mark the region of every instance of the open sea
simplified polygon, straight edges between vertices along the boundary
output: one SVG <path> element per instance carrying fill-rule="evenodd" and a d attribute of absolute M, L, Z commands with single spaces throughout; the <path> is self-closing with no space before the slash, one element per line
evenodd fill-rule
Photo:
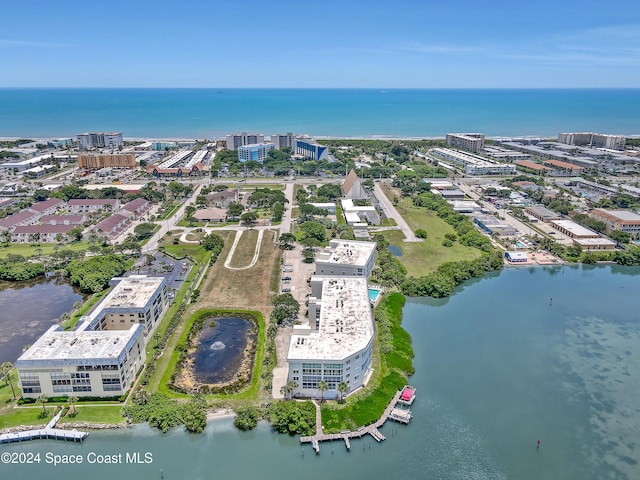
<path fill-rule="evenodd" d="M 152 138 L 182 138 L 213 139 L 232 132 L 251 131 L 267 134 L 292 132 L 309 134 L 318 137 L 441 137 L 450 132 L 481 132 L 489 136 L 555 136 L 562 131 L 592 131 L 611 134 L 640 135 L 640 89 L 280 89 L 53 89 L 0 88 L 0 137 L 14 136 L 33 137 L 73 136 L 86 131 L 122 131 L 125 137 Z"/>
<path fill-rule="evenodd" d="M 191 435 L 178 428 L 163 435 L 145 425 L 122 431 L 93 432 L 82 445 L 47 440 L 0 446 L 0 453 L 41 453 L 40 463 L 18 465 L 0 463 L 0 477 L 15 480 L 41 478 L 53 479 L 88 478 L 99 480 L 116 478 L 157 479 L 238 479 L 285 480 L 302 478 L 312 480 L 341 479 L 536 480 L 640 479 L 640 322 L 637 293 L 640 289 L 640 267 L 580 266 L 570 267 L 508 269 L 463 284 L 450 299 L 409 299 L 404 309 L 404 326 L 411 334 L 415 353 L 414 364 L 416 372 L 409 381 L 417 388 L 417 398 L 412 408 L 414 421 L 406 426 L 388 422 L 381 430 L 387 439 L 379 444 L 369 438 L 352 440 L 350 453 L 342 441 L 322 444 L 319 456 L 307 445 L 301 447 L 298 436 L 276 435 L 265 422 L 252 432 L 240 432 L 233 427 L 231 419 L 211 421 L 203 434 Z M 81 455 L 83 464 L 54 466 L 46 463 L 46 455 Z M 123 462 L 117 464 L 91 463 L 102 456 L 122 454 Z M 126 463 L 126 453 L 136 460 L 150 453 L 150 463 Z"/>

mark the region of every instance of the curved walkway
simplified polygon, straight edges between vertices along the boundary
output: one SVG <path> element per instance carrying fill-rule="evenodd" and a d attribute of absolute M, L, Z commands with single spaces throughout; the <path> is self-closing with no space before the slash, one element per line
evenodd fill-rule
<path fill-rule="evenodd" d="M 226 269 L 233 270 L 241 270 L 248 269 L 254 266 L 257 262 L 259 256 L 264 230 L 259 230 L 255 249 L 253 258 L 249 265 L 241 267 L 234 267 L 230 266 L 230 263 L 243 232 L 242 230 L 239 230 L 236 235 L 230 251 L 228 255 L 224 265 Z"/>

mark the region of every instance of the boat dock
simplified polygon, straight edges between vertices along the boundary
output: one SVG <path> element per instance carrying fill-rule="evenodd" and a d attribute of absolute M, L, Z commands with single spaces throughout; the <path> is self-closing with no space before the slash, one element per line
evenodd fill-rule
<path fill-rule="evenodd" d="M 67 430 L 54 428 L 61 417 L 62 411 L 61 409 L 60 412 L 43 428 L 30 430 L 21 432 L 9 433 L 0 435 L 0 444 L 26 441 L 38 439 L 52 439 L 69 441 L 82 442 L 89 434 L 86 432 L 82 432 L 75 430 Z"/>
<path fill-rule="evenodd" d="M 354 431 L 346 430 L 339 433 L 331 434 L 326 434 L 322 433 L 321 414 L 320 407 L 316 403 L 316 434 L 312 436 L 304 436 L 300 438 L 301 444 L 310 443 L 317 454 L 319 454 L 320 448 L 320 442 L 325 441 L 343 440 L 348 451 L 351 448 L 350 439 L 355 438 L 360 438 L 366 435 L 370 435 L 378 442 L 385 441 L 385 436 L 378 430 L 388 419 L 407 424 L 412 420 L 411 411 L 395 408 L 403 391 L 399 390 L 395 395 L 378 421 L 370 425 L 361 427 Z"/>

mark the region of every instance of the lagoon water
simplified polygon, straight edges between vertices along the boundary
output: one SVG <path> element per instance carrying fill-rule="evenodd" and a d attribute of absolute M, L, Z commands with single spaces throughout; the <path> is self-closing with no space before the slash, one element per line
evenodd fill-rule
<path fill-rule="evenodd" d="M 341 442 L 322 444 L 319 457 L 307 446 L 301 448 L 298 438 L 274 434 L 264 422 L 255 431 L 242 433 L 233 428 L 230 418 L 211 422 L 203 435 L 189 435 L 177 429 L 163 436 L 142 425 L 126 431 L 94 432 L 82 445 L 43 441 L 2 446 L 2 452 L 41 452 L 43 460 L 40 465 L 0 465 L 0 478 L 90 478 L 100 480 L 116 477 L 146 479 L 245 479 L 387 479 L 391 478 L 565 480 L 640 479 L 640 405 L 636 400 L 640 387 L 640 323 L 637 294 L 640 289 L 640 268 L 582 266 L 549 269 L 535 268 L 510 269 L 466 284 L 447 300 L 409 299 L 404 310 L 404 324 L 413 337 L 416 373 L 410 380 L 417 388 L 413 422 L 407 426 L 386 423 L 382 430 L 387 440 L 379 444 L 372 440 L 354 440 L 349 454 Z M 152 453 L 151 464 L 45 466 L 44 453 L 73 454 L 133 452 Z"/>
<path fill-rule="evenodd" d="M 56 276 L 48 278 L 41 278 L 20 282 L 0 282 L 0 363 L 7 361 L 14 362 L 21 355 L 24 346 L 32 343 L 54 324 L 60 323 L 62 313 L 73 311 L 73 304 L 77 301 L 83 301 L 83 297 L 78 290 L 72 287 L 66 279 Z"/>
<path fill-rule="evenodd" d="M 594 131 L 606 133 L 640 135 L 640 89 L 223 89 L 156 89 L 0 88 L 0 136 L 73 136 L 85 131 L 122 131 L 125 137 L 176 138 L 214 138 L 236 131 L 257 131 L 266 134 L 291 132 L 334 137 L 443 137 L 447 132 L 478 131 L 490 136 L 515 136 L 519 135 L 554 136 L 563 131 Z"/>

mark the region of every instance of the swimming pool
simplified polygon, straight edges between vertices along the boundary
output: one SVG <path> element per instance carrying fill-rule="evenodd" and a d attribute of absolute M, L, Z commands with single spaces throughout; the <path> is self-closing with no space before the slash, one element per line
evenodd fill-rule
<path fill-rule="evenodd" d="M 371 302 L 375 302 L 378 298 L 380 294 L 381 290 L 372 288 L 370 288 L 368 289 L 369 297 Z"/>
<path fill-rule="evenodd" d="M 525 244 L 519 241 L 516 241 L 515 243 L 516 247 L 521 248 L 525 248 L 526 246 Z"/>

